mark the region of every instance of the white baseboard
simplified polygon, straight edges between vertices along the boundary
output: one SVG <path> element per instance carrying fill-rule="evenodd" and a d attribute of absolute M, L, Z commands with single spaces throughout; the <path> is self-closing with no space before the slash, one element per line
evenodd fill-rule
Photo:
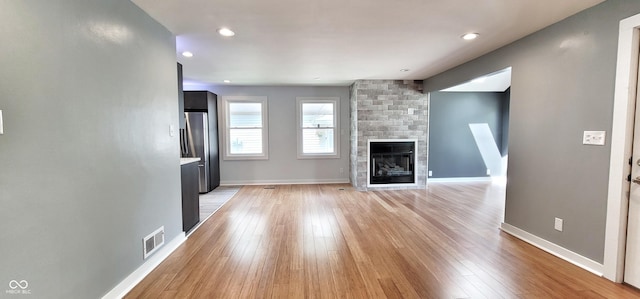
<path fill-rule="evenodd" d="M 138 268 L 117 285 L 112 290 L 102 297 L 104 299 L 118 299 L 122 298 L 130 291 L 163 261 L 183 243 L 187 240 L 183 231 L 181 233 L 160 249 Z"/>
<path fill-rule="evenodd" d="M 457 177 L 453 178 L 428 178 L 427 181 L 428 183 L 435 182 L 433 183 L 440 182 L 488 182 L 492 181 L 492 177 Z"/>
<path fill-rule="evenodd" d="M 347 179 L 302 179 L 280 180 L 235 180 L 221 181 L 219 186 L 225 186 L 248 185 L 282 185 L 305 184 L 337 184 L 350 183 L 350 181 L 347 177 Z"/>
<path fill-rule="evenodd" d="M 556 244 L 548 241 L 525 231 L 509 224 L 505 223 L 501 223 L 501 229 L 505 232 L 516 237 L 555 256 L 560 258 L 575 265 L 599 276 L 602 276 L 604 265 L 567 249 Z"/>

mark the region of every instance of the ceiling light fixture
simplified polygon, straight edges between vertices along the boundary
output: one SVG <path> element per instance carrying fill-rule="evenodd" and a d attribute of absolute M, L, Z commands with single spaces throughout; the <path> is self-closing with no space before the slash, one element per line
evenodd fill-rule
<path fill-rule="evenodd" d="M 410 70 L 408 69 L 400 69 L 401 72 L 407 72 Z"/>
<path fill-rule="evenodd" d="M 479 35 L 478 33 L 469 33 L 465 34 L 461 37 L 465 40 L 473 40 L 480 36 Z"/>
<path fill-rule="evenodd" d="M 219 34 L 226 37 L 230 37 L 235 35 L 235 32 L 234 32 L 228 28 L 224 27 L 222 29 L 221 27 L 218 31 Z"/>
<path fill-rule="evenodd" d="M 314 80 L 320 80 L 320 77 L 315 77 Z"/>
<path fill-rule="evenodd" d="M 188 51 L 184 51 L 183 53 L 182 51 L 182 56 L 186 57 L 188 58 L 193 57 L 193 53 Z"/>
<path fill-rule="evenodd" d="M 231 81 L 229 80 L 223 80 L 224 83 L 231 83 Z"/>

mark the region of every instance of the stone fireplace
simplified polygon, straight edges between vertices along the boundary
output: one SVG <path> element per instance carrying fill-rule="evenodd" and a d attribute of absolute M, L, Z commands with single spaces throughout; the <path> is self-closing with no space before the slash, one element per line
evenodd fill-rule
<path fill-rule="evenodd" d="M 413 81 L 389 80 L 358 80 L 350 87 L 351 133 L 350 168 L 350 176 L 353 186 L 360 191 L 387 189 L 426 189 L 427 171 L 428 100 L 428 96 L 422 93 L 422 83 Z M 397 148 L 403 142 L 414 141 L 414 150 L 412 154 L 406 149 L 399 149 L 396 155 L 378 156 L 374 167 L 370 150 L 371 144 L 381 140 L 389 143 Z M 372 172 L 379 173 L 379 177 L 372 178 Z M 384 147 L 380 151 L 385 152 L 384 145 L 375 145 Z M 413 159 L 410 164 L 407 159 Z"/>

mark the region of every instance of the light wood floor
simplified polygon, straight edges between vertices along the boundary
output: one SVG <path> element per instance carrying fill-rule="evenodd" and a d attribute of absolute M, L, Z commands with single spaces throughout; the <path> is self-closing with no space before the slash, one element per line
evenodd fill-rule
<path fill-rule="evenodd" d="M 274 189 L 266 189 L 260 186 L 247 186 L 211 217 L 174 253 L 130 292 L 126 298 L 634 298 L 640 298 L 640 291 L 628 286 L 613 283 L 561 260 L 502 232 L 498 228 L 503 216 L 504 189 L 487 183 L 445 184 L 430 184 L 428 190 L 365 192 L 356 192 L 348 185 L 306 185 L 278 186 Z"/>

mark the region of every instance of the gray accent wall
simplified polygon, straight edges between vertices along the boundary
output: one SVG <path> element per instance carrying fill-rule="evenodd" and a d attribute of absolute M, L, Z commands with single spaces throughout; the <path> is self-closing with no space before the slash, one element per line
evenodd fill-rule
<path fill-rule="evenodd" d="M 504 222 L 598 262 L 603 262 L 611 128 L 619 21 L 640 12 L 640 0 L 609 0 L 511 44 L 460 66 L 425 80 L 425 89 L 429 91 L 440 90 L 507 67 L 512 67 L 509 137 L 509 163 Z M 606 146 L 582 146 L 582 135 L 584 130 L 603 130 L 607 132 Z M 564 232 L 554 231 L 554 217 L 564 218 Z"/>
<path fill-rule="evenodd" d="M 48 1 L 23 0 L 19 1 L 2 1 L 0 12 L 0 66 L 0 105 L 4 118 L 4 134 L 0 136 L 0 297 L 6 296 L 9 280 L 27 280 L 31 298 L 100 298 L 142 264 L 142 238 L 161 226 L 165 227 L 167 243 L 181 234 L 181 219 L 179 145 L 177 134 L 169 137 L 169 125 L 178 126 L 178 114 L 175 40 L 171 33 L 129 1 L 69 0 Z"/>
<path fill-rule="evenodd" d="M 487 123 L 491 130 L 498 148 L 501 152 L 502 156 L 506 155 L 506 143 L 508 137 L 505 131 L 508 127 L 508 103 L 509 99 L 506 93 L 492 92 L 432 92 L 430 96 L 429 137 L 429 145 L 428 164 L 433 178 L 487 177 L 486 172 L 487 168 L 468 124 L 475 123 Z M 502 109 L 507 108 L 506 114 Z"/>
<path fill-rule="evenodd" d="M 349 160 L 349 87 L 316 87 L 294 86 L 185 86 L 185 90 L 208 90 L 218 95 L 219 103 L 226 96 L 264 96 L 268 97 L 269 145 L 269 160 L 223 160 L 221 154 L 220 167 L 221 184 L 263 184 L 298 183 L 348 182 Z M 297 159 L 297 138 L 296 97 L 340 97 L 340 158 L 302 159 Z M 221 125 L 219 134 L 223 134 Z"/>

